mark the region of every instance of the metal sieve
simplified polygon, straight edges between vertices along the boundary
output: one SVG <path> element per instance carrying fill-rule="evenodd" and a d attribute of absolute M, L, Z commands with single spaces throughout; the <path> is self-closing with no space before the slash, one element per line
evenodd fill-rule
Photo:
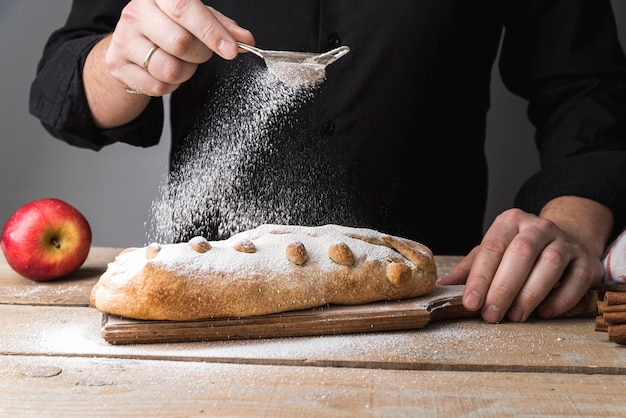
<path fill-rule="evenodd" d="M 262 58 L 265 62 L 269 71 L 280 80 L 286 84 L 297 86 L 308 86 L 320 84 L 326 77 L 325 67 L 349 52 L 349 47 L 343 46 L 334 49 L 323 53 L 316 53 L 285 51 L 262 50 L 262 49 L 238 42 L 238 46 Z"/>

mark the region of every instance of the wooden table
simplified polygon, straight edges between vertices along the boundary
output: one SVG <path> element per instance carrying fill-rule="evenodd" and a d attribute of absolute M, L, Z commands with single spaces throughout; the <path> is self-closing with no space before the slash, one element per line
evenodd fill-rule
<path fill-rule="evenodd" d="M 110 345 L 100 335 L 102 314 L 87 304 L 91 287 L 120 249 L 94 247 L 85 265 L 70 278 L 48 283 L 32 282 L 15 274 L 0 256 L 0 416 L 101 417 L 134 416 L 184 417 L 195 416 L 280 417 L 360 417 L 465 416 L 482 417 L 531 416 L 626 416 L 626 347 L 608 341 L 606 333 L 595 331 L 593 318 L 575 318 L 544 321 L 535 319 L 523 324 L 489 324 L 476 317 L 427 324 L 426 328 L 410 331 L 310 337 L 162 344 Z M 440 275 L 444 275 L 459 257 L 437 257 Z"/>

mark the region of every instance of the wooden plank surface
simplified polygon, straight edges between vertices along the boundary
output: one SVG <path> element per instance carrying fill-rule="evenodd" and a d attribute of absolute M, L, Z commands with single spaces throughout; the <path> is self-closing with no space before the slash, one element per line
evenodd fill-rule
<path fill-rule="evenodd" d="M 100 335 L 101 314 L 93 308 L 10 305 L 0 305 L 0 353 L 14 355 L 44 355 L 73 357 L 155 359 L 189 362 L 205 362 L 297 366 L 372 368 L 420 370 L 494 371 L 503 372 L 513 371 L 594 374 L 626 374 L 626 351 L 620 346 L 608 341 L 606 333 L 596 332 L 594 318 L 574 318 L 548 321 L 534 320 L 524 324 L 505 323 L 489 324 L 477 318 L 472 318 L 432 323 L 422 329 L 414 331 L 350 334 L 329 336 L 159 344 L 109 345 Z"/>
<path fill-rule="evenodd" d="M 291 367 L 207 363 L 201 362 L 187 363 L 153 360 L 51 357 L 47 356 L 0 356 L 0 416 L 31 417 L 206 417 L 213 416 L 289 418 L 294 417 L 413 417 L 417 416 L 472 417 L 567 416 L 626 417 L 623 376 L 528 373 L 452 372 L 436 370 L 416 371 L 374 369 Z"/>
<path fill-rule="evenodd" d="M 4 256 L 0 250 L 0 304 L 46 305 L 75 306 L 89 306 L 89 295 L 93 286 L 106 268 L 107 263 L 111 262 L 121 250 L 117 248 L 101 247 L 92 247 L 87 259 L 80 269 L 66 278 L 43 282 L 33 281 L 20 276 L 9 267 Z"/>
<path fill-rule="evenodd" d="M 626 403 L 621 401 L 626 377 L 626 350 L 608 340 L 606 333 L 596 332 L 594 318 L 573 318 L 545 321 L 533 318 L 525 324 L 489 324 L 476 317 L 431 323 L 419 330 L 304 337 L 152 344 L 111 345 L 100 336 L 102 313 L 88 306 L 89 289 L 119 249 L 103 249 L 75 277 L 41 286 L 0 268 L 0 290 L 5 298 L 0 306 L 0 416 L 72 417 L 163 416 L 329 417 L 396 416 L 497 417 L 520 416 L 575 416 L 626 417 Z M 459 257 L 439 257 L 440 278 Z"/>
<path fill-rule="evenodd" d="M 422 331 L 340 335 L 334 336 L 268 339 L 218 342 L 178 343 L 150 345 L 143 347 L 133 344 L 128 347 L 111 347 L 101 336 L 102 313 L 86 306 L 91 285 L 100 271 L 119 253 L 119 249 L 103 249 L 95 252 L 80 275 L 89 277 L 59 283 L 63 291 L 59 292 L 52 281 L 40 290 L 40 283 L 24 282 L 22 292 L 37 294 L 31 301 L 36 305 L 16 304 L 0 304 L 0 353 L 39 355 L 49 353 L 53 355 L 155 358 L 186 361 L 195 360 L 221 362 L 294 365 L 301 363 L 350 367 L 379 367 L 393 369 L 419 369 L 432 367 L 448 369 L 471 370 L 482 367 L 500 370 L 570 370 L 583 373 L 599 369 L 604 373 L 622 373 L 625 361 L 624 355 L 616 355 L 614 344 L 606 344 L 606 333 L 596 333 L 594 318 L 569 322 L 565 320 L 548 321 L 532 320 L 527 324 L 486 324 L 481 319 L 445 321 L 440 324 L 430 324 Z M 459 257 L 438 257 L 440 276 L 445 274 Z M 80 288 L 81 292 L 69 292 L 68 282 Z M 528 348 L 537 349 L 539 355 L 528 356 Z M 487 365 L 484 349 L 488 349 L 489 361 Z M 25 290 L 29 285 L 37 290 L 30 292 Z M 547 358 L 545 349 L 555 353 Z M 57 293 L 73 297 L 58 298 Z M 22 295 L 18 299 L 23 301 L 30 297 Z M 593 343 L 587 341 L 591 336 Z"/>

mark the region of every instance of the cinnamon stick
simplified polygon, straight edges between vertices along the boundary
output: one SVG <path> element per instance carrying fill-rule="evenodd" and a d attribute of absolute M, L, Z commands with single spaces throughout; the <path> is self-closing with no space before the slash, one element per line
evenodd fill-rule
<path fill-rule="evenodd" d="M 609 340 L 619 344 L 626 344 L 626 324 L 619 324 L 617 325 L 609 325 L 608 334 Z"/>
<path fill-rule="evenodd" d="M 617 305 L 604 305 L 602 308 L 602 314 L 607 313 L 622 312 L 626 312 L 626 304 L 621 304 Z"/>
<path fill-rule="evenodd" d="M 595 325 L 595 330 L 608 333 L 609 340 L 619 344 L 626 344 L 626 285 L 607 285 L 599 291 L 599 296 L 601 296 L 601 300 L 598 300 L 597 305 L 598 316 L 596 316 Z M 600 293 L 604 290 L 604 294 Z"/>
<path fill-rule="evenodd" d="M 604 321 L 611 324 L 621 324 L 626 323 L 626 311 L 608 312 L 605 311 L 602 316 L 603 316 Z"/>
<path fill-rule="evenodd" d="M 604 299 L 597 301 L 597 306 L 598 312 L 601 316 L 608 305 L 606 301 Z"/>
<path fill-rule="evenodd" d="M 608 306 L 616 305 L 626 305 L 626 292 L 625 292 L 606 291 L 604 295 L 604 300 Z"/>

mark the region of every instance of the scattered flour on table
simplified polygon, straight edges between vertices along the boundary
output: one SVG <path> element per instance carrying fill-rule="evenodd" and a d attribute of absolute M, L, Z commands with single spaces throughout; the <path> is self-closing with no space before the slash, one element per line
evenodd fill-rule
<path fill-rule="evenodd" d="M 169 173 L 164 176 L 159 189 L 159 199 L 153 202 L 148 223 L 147 242 L 172 243 L 186 241 L 195 235 L 215 239 L 224 239 L 235 233 L 266 223 L 282 224 L 321 223 L 328 213 L 342 213 L 342 195 L 338 188 L 329 188 L 317 180 L 320 176 L 335 184 L 333 170 L 321 151 L 321 139 L 314 138 L 303 117 L 307 112 L 296 112 L 309 104 L 317 89 L 317 85 L 303 87 L 280 82 L 264 67 L 246 66 L 244 59 L 220 85 L 201 111 L 199 120 L 186 139 L 181 153 L 175 158 Z"/>

